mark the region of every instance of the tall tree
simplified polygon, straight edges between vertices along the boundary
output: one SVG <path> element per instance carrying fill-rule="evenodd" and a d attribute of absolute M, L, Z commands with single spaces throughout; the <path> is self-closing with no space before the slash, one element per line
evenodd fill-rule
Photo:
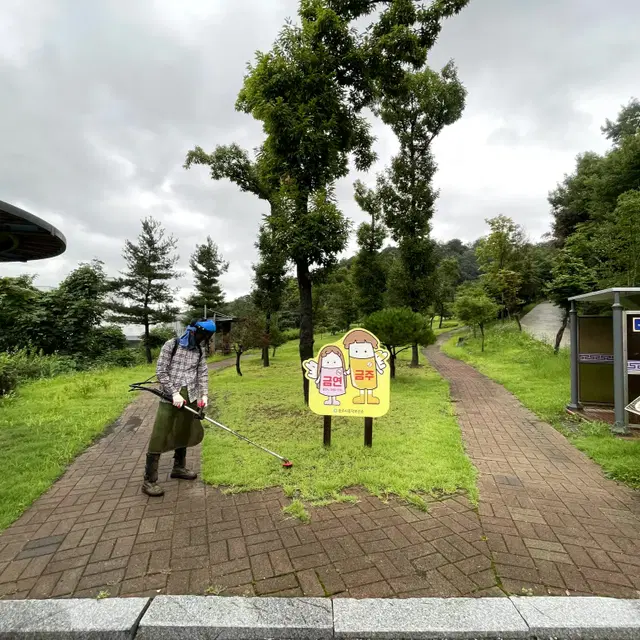
<path fill-rule="evenodd" d="M 550 300 L 563 310 L 562 323 L 556 335 L 554 351 L 557 355 L 559 351 L 563 336 L 569 319 L 570 305 L 569 298 L 590 291 L 594 283 L 594 275 L 581 258 L 573 253 L 570 247 L 564 247 L 554 256 L 551 274 L 551 279 L 546 288 L 546 292 Z"/>
<path fill-rule="evenodd" d="M 548 198 L 553 218 L 553 235 L 558 245 L 563 246 L 567 239 L 576 229 L 579 224 L 586 222 L 590 219 L 595 185 L 603 171 L 603 158 L 595 152 L 587 152 L 577 156 L 576 169 L 573 174 L 565 175 L 563 182 L 557 185 L 555 189 L 551 191 Z"/>
<path fill-rule="evenodd" d="M 554 236 L 558 244 L 563 246 L 567 239 L 577 230 L 579 225 L 589 222 L 597 222 L 612 212 L 616 208 L 618 197 L 627 191 L 640 189 L 640 101 L 633 99 L 630 103 L 621 109 L 615 121 L 607 120 L 602 130 L 605 135 L 613 144 L 613 148 L 603 156 L 590 152 L 580 154 L 577 159 L 575 171 L 569 175 L 550 193 L 549 198 L 554 219 L 553 228 Z"/>
<path fill-rule="evenodd" d="M 353 281 L 352 270 L 344 265 L 335 269 L 328 275 L 326 284 L 322 286 L 328 328 L 333 331 L 347 331 L 352 323 L 358 319 L 358 293 Z"/>
<path fill-rule="evenodd" d="M 89 355 L 92 350 L 93 331 L 100 325 L 104 318 L 107 310 L 106 299 L 108 288 L 106 275 L 102 261 L 95 260 L 90 263 L 82 263 L 63 280 L 53 294 L 53 302 L 57 310 L 55 323 L 61 328 L 59 334 L 63 337 L 57 349 L 63 352 Z"/>
<path fill-rule="evenodd" d="M 259 237 L 256 245 L 260 258 L 259 262 L 253 266 L 254 274 L 254 288 L 252 294 L 254 305 L 264 313 L 265 319 L 265 326 L 262 350 L 262 360 L 265 367 L 269 367 L 269 349 L 271 344 L 272 322 L 274 317 L 280 310 L 286 285 L 287 260 L 274 237 L 273 231 L 267 219 L 260 229 Z"/>
<path fill-rule="evenodd" d="M 591 236 L 589 247 L 592 256 L 596 254 L 602 257 L 597 267 L 598 283 L 602 288 L 618 286 L 633 287 L 640 285 L 640 191 L 629 191 L 619 196 L 616 209 L 599 223 L 586 226 Z"/>
<path fill-rule="evenodd" d="M 236 354 L 236 371 L 239 376 L 243 375 L 241 369 L 241 358 L 242 354 L 251 349 L 259 348 L 262 344 L 264 331 L 264 319 L 259 316 L 259 314 L 254 314 L 240 319 L 232 329 L 231 336 L 234 350 Z"/>
<path fill-rule="evenodd" d="M 195 284 L 195 293 L 188 297 L 185 301 L 188 307 L 187 312 L 191 318 L 200 317 L 220 308 L 224 302 L 224 294 L 219 282 L 220 276 L 228 271 L 229 263 L 223 258 L 216 243 L 207 235 L 206 244 L 197 245 L 189 263 L 193 273 Z"/>
<path fill-rule="evenodd" d="M 607 139 L 611 140 L 615 145 L 619 145 L 624 138 L 629 136 L 633 136 L 640 132 L 640 102 L 637 98 L 632 98 L 627 105 L 623 106 L 615 121 L 607 119 L 605 124 L 601 129 Z"/>
<path fill-rule="evenodd" d="M 498 305 L 483 292 L 470 290 L 457 298 L 455 306 L 456 315 L 461 321 L 470 326 L 479 328 L 481 333 L 481 351 L 484 352 L 485 346 L 485 326 L 489 323 L 496 319 L 498 311 Z"/>
<path fill-rule="evenodd" d="M 353 281 L 357 291 L 357 303 L 359 311 L 364 315 L 368 315 L 383 308 L 384 304 L 384 296 L 387 286 L 387 271 L 380 253 L 387 234 L 383 221 L 382 203 L 378 192 L 365 186 L 360 180 L 354 183 L 355 199 L 362 211 L 370 216 L 370 222 L 363 223 L 358 227 L 357 238 L 359 249 L 353 263 Z"/>
<path fill-rule="evenodd" d="M 442 328 L 445 316 L 450 315 L 450 305 L 454 302 L 456 288 L 460 283 L 461 275 L 459 262 L 456 257 L 450 256 L 440 260 L 436 273 L 436 287 L 434 295 L 434 301 L 435 311 L 439 316 L 439 328 Z"/>
<path fill-rule="evenodd" d="M 121 277 L 114 284 L 116 298 L 109 304 L 117 322 L 140 325 L 144 327 L 146 357 L 148 362 L 152 363 L 152 357 L 149 336 L 150 327 L 157 324 L 174 321 L 179 310 L 175 303 L 175 291 L 169 283 L 180 275 L 176 270 L 178 259 L 176 252 L 177 240 L 172 236 L 167 236 L 160 222 L 151 217 L 142 220 L 142 229 L 136 243 L 126 240 L 123 252 L 126 268 Z"/>
<path fill-rule="evenodd" d="M 409 308 L 386 308 L 372 314 L 366 318 L 364 326 L 381 340 L 382 344 L 390 351 L 390 377 L 394 380 L 396 372 L 396 359 L 398 354 L 416 344 L 427 346 L 435 342 L 436 338 L 425 317 L 421 314 L 412 312 Z"/>
<path fill-rule="evenodd" d="M 476 252 L 480 268 L 483 273 L 494 273 L 504 269 L 518 271 L 518 267 L 526 241 L 524 229 L 507 216 L 501 215 L 485 220 L 490 229 L 489 235 L 479 241 Z"/>
<path fill-rule="evenodd" d="M 415 73 L 406 73 L 395 94 L 384 96 L 379 110 L 383 121 L 392 128 L 400 144 L 400 151 L 393 159 L 390 169 L 379 179 L 379 189 L 385 215 L 385 220 L 394 241 L 398 243 L 400 260 L 395 272 L 396 290 L 401 291 L 402 303 L 415 312 L 425 312 L 434 299 L 436 259 L 433 242 L 429 236 L 431 220 L 437 195 L 432 183 L 436 167 L 430 145 L 447 125 L 454 124 L 461 116 L 465 105 L 466 91 L 458 78 L 455 66 L 451 61 L 439 72 L 426 68 Z M 418 345 L 414 344 L 412 351 L 412 366 L 418 366 Z"/>
<path fill-rule="evenodd" d="M 354 156 L 357 169 L 366 170 L 374 160 L 369 123 L 360 114 L 365 107 L 372 106 L 380 93 L 394 92 L 408 65 L 418 69 L 425 63 L 427 54 L 436 41 L 443 19 L 457 14 L 469 0 L 441 0 L 425 9 L 411 0 L 305 0 L 300 5 L 300 26 L 289 24 L 282 30 L 270 53 L 258 53 L 255 64 L 250 67 L 236 107 L 260 120 L 267 136 L 260 155 L 258 176 L 269 176 L 268 182 L 277 182 L 279 192 L 287 206 L 277 206 L 278 216 L 287 223 L 288 243 L 282 245 L 295 266 L 300 298 L 300 356 L 302 360 L 313 357 L 313 316 L 312 269 L 333 261 L 346 242 L 346 224 L 329 196 L 332 183 L 348 174 L 349 158 Z M 377 18 L 362 33 L 354 25 L 371 21 L 361 20 L 375 13 Z M 304 394 L 308 402 L 308 380 L 303 376 Z M 236 182 L 237 176 L 222 172 Z"/>
<path fill-rule="evenodd" d="M 457 258 L 460 269 L 460 283 L 478 278 L 479 272 L 475 250 L 475 243 L 471 244 L 466 244 L 458 239 L 453 239 L 439 246 L 439 252 L 443 258 L 452 257 Z"/>
<path fill-rule="evenodd" d="M 34 286 L 35 276 L 24 275 L 16 277 L 0 277 L 0 350 L 5 351 L 27 347 L 31 341 L 38 348 L 42 348 L 38 336 L 34 336 L 34 330 L 39 329 L 39 322 L 44 294 Z"/>
<path fill-rule="evenodd" d="M 524 229 L 507 216 L 499 215 L 486 221 L 490 228 L 490 233 L 479 241 L 476 249 L 476 253 L 482 276 L 482 281 L 488 294 L 500 305 L 503 317 L 510 316 L 515 313 L 517 322 L 520 328 L 519 318 L 517 311 L 521 304 L 519 295 L 522 284 L 523 256 L 527 245 Z"/>

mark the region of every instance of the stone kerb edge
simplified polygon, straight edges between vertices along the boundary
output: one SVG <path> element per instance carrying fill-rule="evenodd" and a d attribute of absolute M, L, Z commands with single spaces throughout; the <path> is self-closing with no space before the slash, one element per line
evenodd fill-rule
<path fill-rule="evenodd" d="M 42 637 L 48 638 L 118 640 L 132 639 L 158 640 L 187 638 L 229 640 L 285 639 L 290 640 L 370 640 L 469 640 L 473 639 L 496 640 L 544 639 L 630 640 L 640 637 L 640 601 L 592 597 L 431 598 L 399 599 L 250 598 L 187 596 L 157 596 L 152 599 L 145 598 L 83 599 L 0 601 L 0 640 Z"/>

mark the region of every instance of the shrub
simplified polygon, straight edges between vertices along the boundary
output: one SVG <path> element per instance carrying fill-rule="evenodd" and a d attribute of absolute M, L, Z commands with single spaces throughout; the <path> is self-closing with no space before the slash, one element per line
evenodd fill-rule
<path fill-rule="evenodd" d="M 373 313 L 365 319 L 364 328 L 370 331 L 390 350 L 390 377 L 395 379 L 395 367 L 397 355 L 404 350 L 409 348 L 414 344 L 425 346 L 435 343 L 436 338 L 426 318 L 420 314 L 412 311 L 408 308 L 387 308 Z"/>
<path fill-rule="evenodd" d="M 176 337 L 176 333 L 171 327 L 164 325 L 154 327 L 150 330 L 149 341 L 149 345 L 151 349 L 160 349 L 167 341 Z M 143 333 L 141 337 L 143 347 L 145 344 L 145 337 Z"/>
<path fill-rule="evenodd" d="M 18 384 L 18 377 L 17 370 L 6 354 L 0 353 L 0 396 L 8 394 L 16 388 Z"/>
<path fill-rule="evenodd" d="M 109 351 L 98 361 L 100 365 L 108 367 L 112 366 L 117 367 L 131 367 L 140 365 L 145 362 L 144 353 L 138 349 L 125 348 Z"/>
<path fill-rule="evenodd" d="M 68 356 L 48 355 L 32 352 L 26 349 L 22 349 L 11 352 L 0 352 L 0 395 L 5 395 L 16 389 L 19 383 L 28 380 L 53 377 L 62 374 L 78 370 L 78 361 Z"/>
<path fill-rule="evenodd" d="M 485 334 L 484 329 L 486 324 L 496 319 L 499 309 L 498 305 L 494 302 L 484 293 L 469 293 L 463 295 L 456 300 L 455 307 L 455 311 L 458 318 L 463 322 L 473 327 L 478 326 L 481 332 L 481 351 L 484 352 L 485 344 Z"/>
<path fill-rule="evenodd" d="M 282 339 L 286 342 L 299 339 L 299 333 L 300 333 L 298 328 L 292 328 L 281 331 Z"/>
<path fill-rule="evenodd" d="M 92 330 L 90 349 L 91 353 L 94 357 L 101 358 L 106 353 L 110 351 L 126 349 L 127 345 L 127 340 L 123 331 L 119 326 L 113 325 L 98 327 Z"/>

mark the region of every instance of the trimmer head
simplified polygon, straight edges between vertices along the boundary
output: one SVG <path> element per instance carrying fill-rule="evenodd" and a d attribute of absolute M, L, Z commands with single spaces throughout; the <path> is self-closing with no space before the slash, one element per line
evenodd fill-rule
<path fill-rule="evenodd" d="M 292 468 L 293 464 L 291 461 L 287 460 L 283 462 L 282 466 L 285 468 Z"/>

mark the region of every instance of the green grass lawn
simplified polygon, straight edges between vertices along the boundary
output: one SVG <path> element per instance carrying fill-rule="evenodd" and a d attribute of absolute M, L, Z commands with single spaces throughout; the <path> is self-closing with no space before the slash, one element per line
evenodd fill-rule
<path fill-rule="evenodd" d="M 463 326 L 460 321 L 454 318 L 447 319 L 443 320 L 442 327 L 439 327 L 439 316 L 435 316 L 433 324 L 433 329 L 436 336 L 452 331 Z"/>
<path fill-rule="evenodd" d="M 153 373 L 153 366 L 124 369 L 112 369 L 102 372 L 79 373 L 23 384 L 14 395 L 0 400 L 0 530 L 8 526 L 63 473 L 68 464 L 113 422 L 133 398 L 127 387 L 130 382 L 147 378 Z"/>
<path fill-rule="evenodd" d="M 481 352 L 480 339 L 468 334 L 462 347 L 456 346 L 459 336 L 455 336 L 443 346 L 443 351 L 453 357 L 467 362 L 489 377 L 502 384 L 526 406 L 543 419 L 551 423 L 564 434 L 581 450 L 602 466 L 608 476 L 635 488 L 640 488 L 640 439 L 624 440 L 611 435 L 609 425 L 589 423 L 570 418 L 566 413 L 565 408 L 570 398 L 570 363 L 568 350 L 564 349 L 556 356 L 551 347 L 518 331 L 514 323 L 501 324 L 487 329 L 485 352 Z"/>
<path fill-rule="evenodd" d="M 397 378 L 392 384 L 392 408 L 386 417 L 374 421 L 372 450 L 363 447 L 364 419 L 334 418 L 332 446 L 327 450 L 322 446 L 323 418 L 313 414 L 304 406 L 297 342 L 292 342 L 279 349 L 269 368 L 263 368 L 259 359 L 247 360 L 243 367 L 244 376 L 240 379 L 231 368 L 211 376 L 212 415 L 228 426 L 293 461 L 294 465 L 290 470 L 283 469 L 278 461 L 230 435 L 213 428 L 207 430 L 203 454 L 203 477 L 208 483 L 237 491 L 252 490 L 281 485 L 288 496 L 316 504 L 348 498 L 341 494 L 342 489 L 361 485 L 379 497 L 394 494 L 424 508 L 423 495 L 438 496 L 463 490 L 476 500 L 475 470 L 464 452 L 460 431 L 452 411 L 447 383 L 428 365 L 412 370 L 403 359 L 398 366 Z M 298 502 L 291 513 L 300 517 Z"/>
<path fill-rule="evenodd" d="M 209 364 L 210 364 L 219 362 L 235 358 L 235 354 L 236 353 L 232 352 L 229 354 L 216 353 L 206 358 Z"/>

